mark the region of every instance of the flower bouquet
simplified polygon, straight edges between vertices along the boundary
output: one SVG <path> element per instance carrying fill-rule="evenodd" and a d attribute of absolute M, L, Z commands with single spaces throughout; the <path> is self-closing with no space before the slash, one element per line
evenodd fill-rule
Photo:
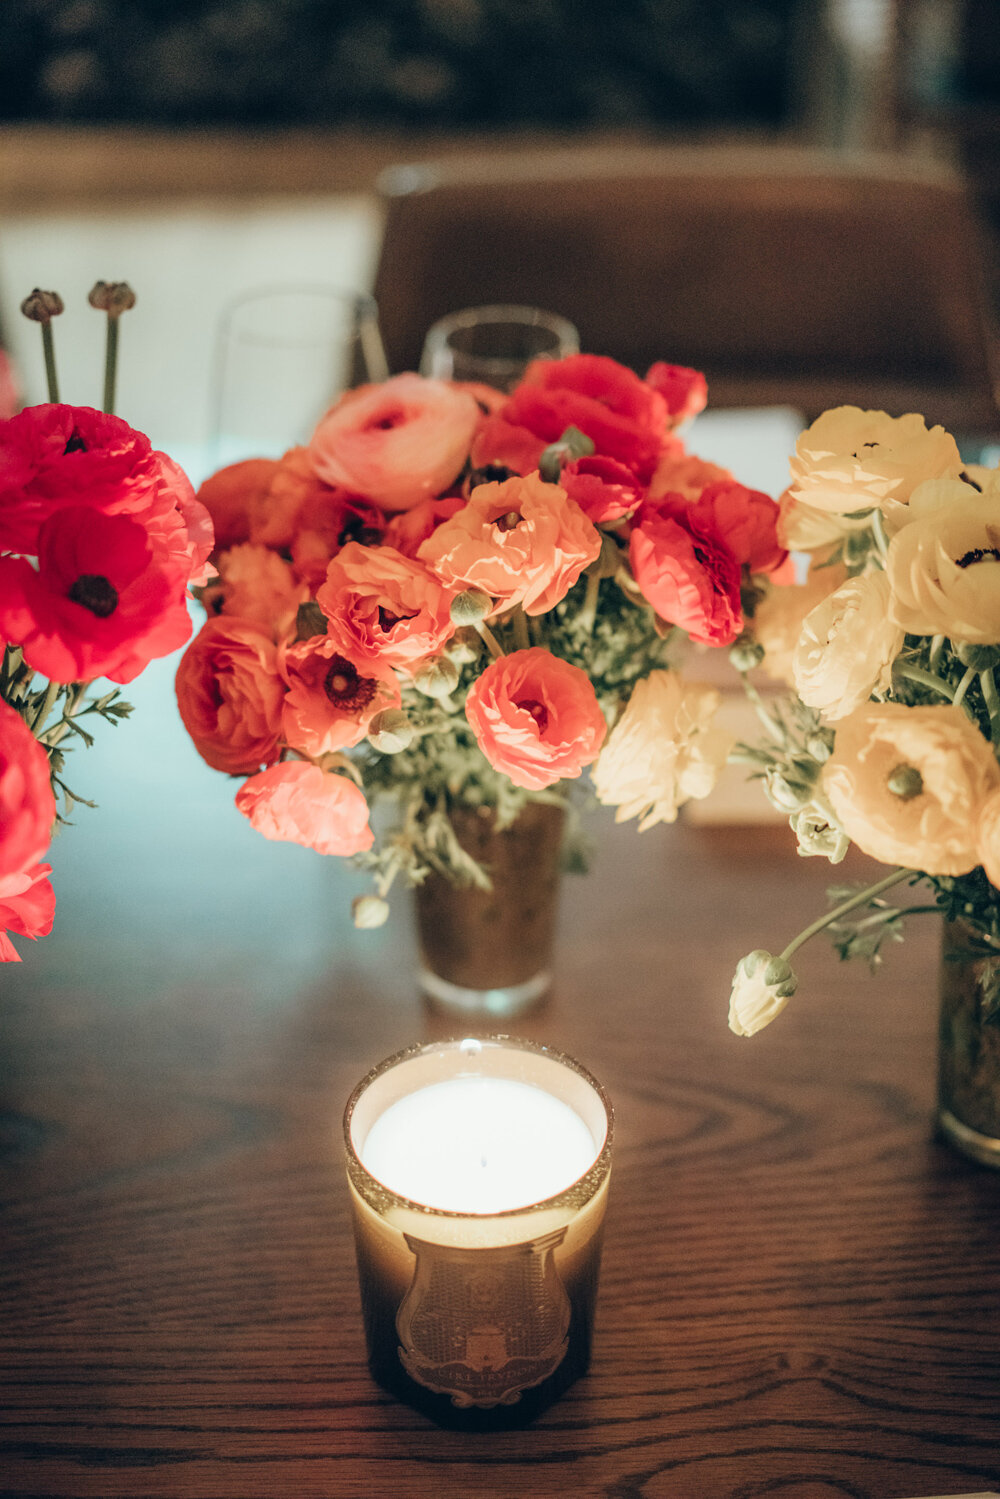
<path fill-rule="evenodd" d="M 125 283 L 97 283 L 89 301 L 109 316 L 104 411 L 59 403 L 51 322 L 63 309 L 58 294 L 36 290 L 22 305 L 26 316 L 41 323 L 51 399 L 0 422 L 0 961 L 21 961 L 8 933 L 35 938 L 51 930 L 55 901 L 45 855 L 54 829 L 83 798 L 72 792 L 64 780 L 66 753 L 73 745 L 94 743 L 90 728 L 98 718 L 115 725 L 132 711 L 117 689 L 88 697 L 89 684 L 99 676 L 126 685 L 152 660 L 174 651 L 190 637 L 187 586 L 201 581 L 213 540 L 210 521 L 182 470 L 166 455 L 153 450 L 148 438 L 111 413 L 119 317 L 136 299 Z"/>
<path fill-rule="evenodd" d="M 532 364 L 512 393 L 406 374 L 347 393 L 322 419 L 309 443 L 277 460 L 254 459 L 223 469 L 198 494 L 215 521 L 217 577 L 201 592 L 209 618 L 183 657 L 176 682 L 181 717 L 208 764 L 243 778 L 235 803 L 263 835 L 354 858 L 372 872 L 375 892 L 353 902 L 357 925 L 378 926 L 388 915 L 386 896 L 397 877 L 418 886 L 438 880 L 488 890 L 496 867 L 465 828 L 513 829 L 530 807 L 562 805 L 588 768 L 598 800 L 644 827 L 674 820 L 683 801 L 709 793 L 732 742 L 711 724 L 720 695 L 669 667 L 671 639 L 724 647 L 742 635 L 746 602 L 785 561 L 775 501 L 688 453 L 677 429 L 706 403 L 705 379 L 695 371 L 657 363 L 643 379 L 607 357 L 580 355 Z M 399 817 L 376 841 L 368 806 L 378 797 L 393 801 Z"/>
<path fill-rule="evenodd" d="M 801 435 L 791 465 L 792 483 L 782 499 L 780 533 L 787 546 L 807 555 L 808 571 L 800 586 L 775 590 L 765 579 L 745 644 L 746 665 L 755 660 L 795 690 L 784 710 L 762 710 L 767 740 L 739 751 L 755 767 L 775 805 L 788 812 L 800 853 L 841 861 L 850 843 L 891 869 L 869 887 L 832 890 L 832 907 L 776 955 L 757 949 L 738 964 L 731 1001 L 730 1026 L 741 1036 L 755 1033 L 782 1010 L 797 987 L 790 957 L 815 932 L 828 927 L 842 957 L 860 956 L 876 967 L 886 939 L 899 939 L 905 916 L 928 910 L 945 916 L 949 941 L 942 986 L 951 1007 L 942 1020 L 942 1122 L 964 1147 L 963 1128 L 978 1131 L 980 1156 L 1000 1162 L 1000 705 L 1000 472 L 963 464 L 953 437 L 914 414 L 900 417 L 846 407 L 827 412 Z M 920 885 L 929 893 L 925 903 L 898 907 L 884 899 L 898 885 Z M 998 1141 L 990 1152 L 981 1139 Z"/>

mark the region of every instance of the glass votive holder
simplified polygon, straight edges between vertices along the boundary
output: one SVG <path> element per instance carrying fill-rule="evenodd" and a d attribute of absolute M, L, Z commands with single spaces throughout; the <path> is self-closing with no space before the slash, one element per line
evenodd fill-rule
<path fill-rule="evenodd" d="M 370 1368 L 378 1384 L 442 1425 L 473 1430 L 523 1426 L 588 1369 L 611 1160 L 613 1112 L 603 1088 L 577 1061 L 541 1045 L 501 1036 L 416 1045 L 379 1064 L 355 1089 L 345 1109 L 344 1130 L 362 1304 Z"/>
<path fill-rule="evenodd" d="M 564 317 L 536 308 L 511 305 L 487 305 L 454 312 L 437 321 L 426 334 L 420 365 L 421 374 L 436 378 L 483 383 L 498 390 L 509 391 L 517 384 L 529 363 L 538 358 L 559 359 L 579 352 L 579 336 L 576 327 Z"/>

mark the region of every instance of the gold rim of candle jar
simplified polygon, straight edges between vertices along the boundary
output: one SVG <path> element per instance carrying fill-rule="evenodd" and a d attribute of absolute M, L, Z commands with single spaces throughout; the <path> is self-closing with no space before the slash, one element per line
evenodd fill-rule
<path fill-rule="evenodd" d="M 410 1045 L 378 1064 L 358 1083 L 349 1098 L 344 1112 L 343 1127 L 349 1179 L 359 1194 L 379 1214 L 396 1207 L 443 1220 L 512 1220 L 531 1214 L 581 1206 L 592 1198 L 610 1172 L 614 1122 L 613 1106 L 604 1088 L 591 1072 L 574 1058 L 554 1048 L 527 1040 L 498 1034 L 486 1036 L 449 1038 L 443 1041 Z M 606 1128 L 604 1140 L 592 1164 L 582 1175 L 556 1194 L 532 1203 L 492 1213 L 479 1213 L 434 1207 L 403 1196 L 386 1186 L 365 1167 L 354 1144 L 352 1130 L 355 1109 L 363 1096 L 374 1083 L 393 1069 L 418 1057 L 453 1051 L 460 1054 L 461 1047 L 473 1041 L 482 1049 L 493 1047 L 499 1050 L 521 1051 L 544 1057 L 569 1069 L 592 1089 L 604 1111 Z"/>

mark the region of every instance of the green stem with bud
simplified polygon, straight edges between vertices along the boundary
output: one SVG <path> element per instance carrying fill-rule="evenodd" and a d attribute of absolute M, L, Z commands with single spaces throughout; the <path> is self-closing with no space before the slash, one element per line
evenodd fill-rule
<path fill-rule="evenodd" d="M 60 398 L 58 380 L 55 360 L 54 341 L 51 321 L 46 321 L 41 324 L 41 329 L 48 395 L 49 401 L 54 404 L 59 403 Z"/>
<path fill-rule="evenodd" d="M 907 879 L 915 878 L 919 872 L 908 868 L 899 867 L 881 880 L 850 897 L 809 925 L 788 944 L 779 956 L 787 960 L 802 946 L 816 934 L 852 910 L 873 900 L 887 890 Z"/>
<path fill-rule="evenodd" d="M 984 701 L 990 718 L 991 739 L 994 745 L 1000 745 L 1000 700 L 992 668 L 988 668 L 980 672 L 979 679 Z"/>
<path fill-rule="evenodd" d="M 495 661 L 506 654 L 491 629 L 486 625 L 485 621 L 480 620 L 473 626 L 486 644 L 491 656 Z"/>
<path fill-rule="evenodd" d="M 936 692 L 949 699 L 954 700 L 955 696 L 955 689 L 947 682 L 935 674 L 920 667 L 911 662 L 897 660 L 893 666 L 893 675 Z"/>
<path fill-rule="evenodd" d="M 939 665 L 946 637 L 944 634 L 935 634 L 931 639 L 928 664 L 928 668 L 931 673 L 936 673 Z"/>
<path fill-rule="evenodd" d="M 107 318 L 107 331 L 103 399 L 103 411 L 109 415 L 114 412 L 118 351 L 118 316 L 109 314 Z"/>
<path fill-rule="evenodd" d="M 977 672 L 974 667 L 968 667 L 965 672 L 953 697 L 953 702 L 955 706 L 960 706 L 963 702 L 969 687 L 976 678 Z"/>

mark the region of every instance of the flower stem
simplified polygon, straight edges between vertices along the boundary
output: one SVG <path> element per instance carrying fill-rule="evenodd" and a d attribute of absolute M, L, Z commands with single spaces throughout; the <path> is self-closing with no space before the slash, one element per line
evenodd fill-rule
<path fill-rule="evenodd" d="M 950 699 L 955 699 L 955 691 L 950 684 L 938 676 L 910 662 L 896 660 L 893 666 L 894 675 L 938 693 Z"/>
<path fill-rule="evenodd" d="M 505 654 L 496 637 L 484 621 L 478 621 L 474 627 L 487 646 L 493 659 L 498 659 Z"/>
<path fill-rule="evenodd" d="M 961 706 L 969 687 L 975 679 L 977 675 L 975 667 L 968 667 L 965 672 L 956 690 L 953 699 L 954 706 Z"/>
<path fill-rule="evenodd" d="M 107 334 L 104 378 L 103 409 L 106 414 L 114 413 L 118 350 L 118 332 L 119 316 L 109 314 L 107 318 Z"/>
<path fill-rule="evenodd" d="M 44 358 L 49 401 L 54 404 L 60 401 L 58 379 L 55 360 L 54 342 L 51 321 L 45 321 L 41 325 Z"/>
<path fill-rule="evenodd" d="M 943 633 L 932 636 L 928 664 L 928 668 L 931 673 L 936 673 L 939 665 L 946 637 Z"/>
<path fill-rule="evenodd" d="M 579 622 L 586 630 L 588 635 L 592 635 L 596 616 L 601 578 L 600 574 L 596 572 L 589 572 L 587 578 L 587 585 L 584 601 L 578 618 Z"/>
<path fill-rule="evenodd" d="M 529 635 L 527 618 L 522 607 L 518 606 L 513 610 L 512 622 L 513 635 L 516 649 L 520 650 L 529 649 L 531 644 Z"/>
<path fill-rule="evenodd" d="M 58 697 L 62 684 L 51 680 L 47 685 L 44 695 L 30 726 L 36 737 L 49 715 Z"/>
<path fill-rule="evenodd" d="M 1000 745 L 1000 700 L 992 668 L 988 668 L 979 673 L 980 684 L 990 720 L 991 739 L 995 745 Z"/>
<path fill-rule="evenodd" d="M 852 910 L 871 901 L 888 889 L 906 879 L 914 877 L 918 872 L 904 867 L 899 867 L 881 880 L 850 897 L 808 926 L 791 941 L 782 952 L 781 957 L 787 959 L 800 947 L 820 931 Z"/>
<path fill-rule="evenodd" d="M 877 550 L 882 561 L 884 563 L 887 557 L 889 543 L 886 533 L 882 513 L 877 507 L 872 511 L 871 527 Z"/>
<path fill-rule="evenodd" d="M 742 683 L 747 696 L 753 704 L 758 717 L 762 724 L 776 744 L 784 745 L 786 741 L 786 734 L 780 725 L 768 711 L 758 690 L 746 673 L 741 673 Z"/>

